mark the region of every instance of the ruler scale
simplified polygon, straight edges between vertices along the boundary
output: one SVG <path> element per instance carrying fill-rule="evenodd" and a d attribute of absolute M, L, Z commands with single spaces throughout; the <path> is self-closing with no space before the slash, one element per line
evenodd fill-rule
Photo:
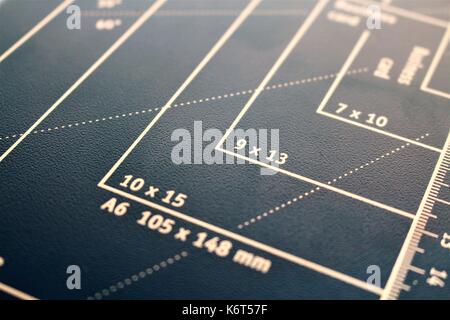
<path fill-rule="evenodd" d="M 450 171 L 447 164 L 450 158 L 450 133 L 437 163 L 433 174 L 418 211 L 406 239 L 383 294 L 380 298 L 390 300 L 399 299 L 402 295 L 402 291 L 410 292 L 417 286 L 419 280 L 415 279 L 412 284 L 407 283 L 410 272 L 411 271 L 421 275 L 420 283 L 428 289 L 432 288 L 445 290 L 448 271 L 448 265 L 430 266 L 424 267 L 413 265 L 413 261 L 418 254 L 426 257 L 427 251 L 439 254 L 450 256 L 450 223 L 447 216 L 450 212 L 450 198 L 447 193 L 443 192 L 443 188 L 448 188 L 450 181 Z M 431 220 L 435 220 L 439 222 L 439 229 L 444 230 L 440 233 L 434 232 L 429 225 Z M 427 242 L 427 250 L 420 245 L 426 242 L 425 238 L 429 238 Z M 439 205 L 439 211 L 435 208 Z M 429 244 L 429 239 L 433 240 Z"/>

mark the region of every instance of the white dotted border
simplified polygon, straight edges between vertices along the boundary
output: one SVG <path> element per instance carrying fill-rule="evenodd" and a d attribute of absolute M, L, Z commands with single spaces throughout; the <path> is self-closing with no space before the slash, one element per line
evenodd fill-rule
<path fill-rule="evenodd" d="M 87 298 L 89 300 L 100 300 L 126 287 L 131 285 L 136 282 L 161 270 L 188 256 L 188 252 L 184 251 L 181 253 L 162 261 L 161 262 L 130 276 L 130 277 L 124 279 L 109 287 L 95 293 L 94 295 Z"/>
<path fill-rule="evenodd" d="M 119 115 L 109 116 L 92 120 L 88 120 L 44 129 L 33 131 L 33 134 L 43 133 L 47 133 L 64 129 L 74 128 L 90 124 L 94 124 L 111 120 L 115 120 L 131 116 L 140 115 L 160 110 L 160 107 L 148 109 L 139 111 L 124 113 Z M 255 89 L 250 89 L 221 95 L 189 101 L 172 105 L 171 108 L 193 105 L 211 101 L 214 101 L 253 93 Z M 305 79 L 281 83 L 268 86 L 263 90 L 271 90 L 283 88 L 330 79 L 335 77 L 338 74 L 329 74 L 327 75 L 319 76 Z M 23 135 L 24 133 L 16 134 L 0 137 L 0 140 L 7 140 L 17 138 Z M 348 72 L 348 74 L 355 74 L 368 72 L 368 68 L 359 68 Z"/>

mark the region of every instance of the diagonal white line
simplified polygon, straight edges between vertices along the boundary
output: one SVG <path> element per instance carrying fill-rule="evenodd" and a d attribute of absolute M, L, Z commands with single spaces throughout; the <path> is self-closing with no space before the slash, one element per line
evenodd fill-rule
<path fill-rule="evenodd" d="M 171 106 L 180 95 L 188 86 L 203 69 L 235 32 L 254 10 L 259 5 L 262 0 L 252 0 L 236 19 L 234 21 L 228 29 L 221 37 L 199 64 L 164 106 L 161 110 L 132 144 L 103 178 L 99 183 L 99 186 L 103 185 L 140 142 L 148 132 L 162 116 Z"/>
<path fill-rule="evenodd" d="M 21 291 L 10 286 L 0 282 L 0 291 L 2 291 L 10 295 L 19 299 L 26 300 L 38 300 L 38 299 Z"/>
<path fill-rule="evenodd" d="M 2 162 L 24 139 L 35 130 L 35 128 L 69 96 L 94 72 L 121 46 L 160 8 L 167 0 L 158 0 L 151 5 L 139 19 L 134 22 L 132 26 L 104 53 L 58 100 L 23 134 L 17 141 L 0 156 L 0 162 Z"/>
<path fill-rule="evenodd" d="M 15 43 L 0 56 L 0 63 L 1 63 L 16 50 L 20 47 L 26 42 L 30 39 L 50 22 L 63 11 L 66 7 L 70 5 L 75 0 L 65 0 L 59 5 L 42 20 L 24 35 Z"/>

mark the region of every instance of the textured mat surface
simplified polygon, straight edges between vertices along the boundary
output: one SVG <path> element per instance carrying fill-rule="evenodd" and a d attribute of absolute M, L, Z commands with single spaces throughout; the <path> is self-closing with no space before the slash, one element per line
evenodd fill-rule
<path fill-rule="evenodd" d="M 0 0 L 0 298 L 79 299 L 320 299 L 449 298 L 450 249 L 450 93 L 449 4 L 448 0 L 422 1 L 233 0 L 221 1 L 193 0 L 67 0 Z M 243 130 L 247 146 L 240 150 L 240 143 L 226 129 Z M 246 134 L 256 133 L 258 144 L 253 146 Z M 269 141 L 265 150 L 253 149 Z"/>

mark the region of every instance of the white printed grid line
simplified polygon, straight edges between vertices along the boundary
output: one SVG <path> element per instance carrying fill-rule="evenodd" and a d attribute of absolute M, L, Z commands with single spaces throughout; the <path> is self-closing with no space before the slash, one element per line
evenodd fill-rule
<path fill-rule="evenodd" d="M 113 45 L 102 54 L 93 65 L 88 68 L 83 74 L 60 98 L 18 139 L 0 156 L 0 161 L 1 163 L 24 139 L 34 131 L 39 124 L 43 121 L 69 96 L 93 73 L 120 47 L 160 8 L 167 0 L 156 0 L 145 12 L 145 13 L 134 22 L 113 44 Z"/>
<path fill-rule="evenodd" d="M 106 116 L 94 119 L 81 121 L 37 130 L 33 130 L 33 134 L 53 132 L 64 129 L 75 128 L 90 124 L 97 124 L 105 121 L 122 119 L 127 117 L 145 114 L 160 110 L 161 109 L 159 107 L 123 113 L 110 116 Z M 200 98 L 188 101 L 177 103 L 169 107 L 172 108 L 196 105 L 213 101 L 217 101 L 250 94 L 256 89 L 249 89 L 247 90 L 241 90 L 220 95 L 203 98 Z M 304 79 L 290 81 L 267 86 L 264 90 L 276 90 L 296 86 L 314 83 L 320 81 L 328 80 L 333 78 L 338 74 L 327 74 L 325 75 L 317 76 Z M 369 72 L 367 66 L 365 68 L 360 68 L 348 71 L 349 75 Z M 19 134 L 12 134 L 0 137 L 0 141 L 13 139 L 22 136 L 23 132 Z"/>
<path fill-rule="evenodd" d="M 65 0 L 52 11 L 43 19 L 24 35 L 8 49 L 4 53 L 0 55 L 0 63 L 1 63 L 25 43 L 29 40 L 49 23 L 57 16 L 68 6 L 76 0 Z"/>
<path fill-rule="evenodd" d="M 286 175 L 291 177 L 311 184 L 321 188 L 329 190 L 358 201 L 366 203 L 373 206 L 404 217 L 412 219 L 414 218 L 414 214 L 406 211 L 365 197 L 333 186 L 299 174 L 267 164 L 267 163 L 253 159 L 231 151 L 224 149 L 220 147 L 216 147 L 216 149 L 230 155 L 249 162 L 272 170 Z"/>
<path fill-rule="evenodd" d="M 179 94 L 193 78 L 191 73 L 191 75 L 173 97 L 151 122 L 142 133 L 101 180 L 98 184 L 98 187 L 155 209 L 166 213 L 183 220 L 199 226 L 261 250 L 296 264 L 313 270 L 317 272 L 367 291 L 377 295 L 381 295 L 382 289 L 378 287 L 361 280 L 324 266 L 302 258 L 281 250 L 230 231 L 219 227 L 175 210 L 163 206 L 107 185 L 106 183 L 111 176 L 128 156 L 174 101 Z M 316 5 L 307 18 L 300 29 L 304 34 L 327 4 L 329 0 L 320 0 Z M 257 90 L 261 90 L 265 86 L 260 86 Z M 200 67 L 198 66 L 193 73 Z"/>
<path fill-rule="evenodd" d="M 233 122 L 217 145 L 218 147 L 222 146 L 224 142 L 234 129 L 240 120 L 247 111 L 253 104 L 255 100 L 256 100 L 275 74 L 297 45 L 299 44 L 303 37 L 317 18 L 324 8 L 328 3 L 328 0 L 319 1 L 315 8 L 312 11 L 305 21 L 300 27 L 295 34 L 276 61 L 265 76 L 257 88 L 253 93 L 237 117 Z"/>
<path fill-rule="evenodd" d="M 298 265 L 312 270 L 361 289 L 372 293 L 378 295 L 382 294 L 382 289 L 378 287 L 361 280 L 327 267 L 303 258 L 263 243 L 254 240 L 236 233 L 193 217 L 192 215 L 183 213 L 144 199 L 129 193 L 105 184 L 100 184 L 99 187 L 113 193 L 170 215 L 224 236 L 230 239 L 235 240 L 270 254 Z"/>
<path fill-rule="evenodd" d="M 309 28 L 315 18 L 309 19 L 312 17 L 317 17 L 319 11 L 315 11 L 320 5 L 325 6 L 327 2 L 319 2 L 315 9 L 300 28 L 286 47 L 275 63 L 271 68 L 245 105 L 216 146 L 215 149 L 244 160 L 273 170 L 282 173 L 291 177 L 340 194 L 385 210 L 389 212 L 401 215 L 410 218 L 414 218 L 413 214 L 397 208 L 367 198 L 351 192 L 347 191 L 290 171 L 256 160 L 222 148 L 222 146 L 228 137 L 267 85 L 267 84 L 281 66 Z M 333 83 L 331 88 L 336 88 L 337 85 L 344 76 L 355 58 L 370 36 L 370 32 L 364 31 L 357 42 Z M 330 89 L 323 100 L 326 101 L 331 96 Z M 417 144 L 417 141 L 410 142 L 409 138 L 407 142 Z M 326 104 L 322 101 L 322 105 Z"/>
<path fill-rule="evenodd" d="M 406 142 L 440 153 L 442 150 L 433 146 L 422 143 L 413 139 L 407 138 L 366 124 L 360 123 L 326 111 L 324 110 L 343 79 L 356 58 L 365 45 L 371 34 L 370 32 L 366 30 L 361 35 L 345 62 L 334 81 L 327 92 L 317 109 L 316 112 L 321 115 L 353 125 L 357 127 L 363 128 L 401 141 Z"/>
<path fill-rule="evenodd" d="M 322 189 L 320 187 L 316 187 L 295 197 L 272 208 L 238 225 L 237 228 L 242 229 L 251 225 L 263 219 L 281 211 L 283 209 L 299 201 L 303 200 L 307 197 Z M 394 154 L 411 145 L 410 143 L 406 143 L 388 152 L 387 152 L 376 158 L 367 162 L 364 164 L 346 172 L 338 177 L 331 180 L 327 181 L 327 184 L 333 184 L 371 165 Z M 421 140 L 430 135 L 428 133 L 416 139 Z"/>

